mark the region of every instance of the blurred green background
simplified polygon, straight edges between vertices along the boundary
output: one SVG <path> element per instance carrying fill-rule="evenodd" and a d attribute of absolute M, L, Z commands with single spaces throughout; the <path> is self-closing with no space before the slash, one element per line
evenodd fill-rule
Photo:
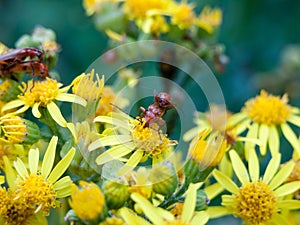
<path fill-rule="evenodd" d="M 197 2 L 197 9 L 200 10 L 203 5 L 219 6 L 223 12 L 223 22 L 219 31 L 218 42 L 225 44 L 226 52 L 230 60 L 225 73 L 217 76 L 223 91 L 228 108 L 233 111 L 238 111 L 247 99 L 257 94 L 262 87 L 281 95 L 286 91 L 292 96 L 291 103 L 300 107 L 300 97 L 299 93 L 300 83 L 300 61 L 300 47 L 296 48 L 292 47 L 292 59 L 296 60 L 293 68 L 282 69 L 282 54 L 285 48 L 292 44 L 300 44 L 300 1 L 290 0 L 246 0 L 242 1 L 226 0 L 205 1 Z M 60 73 L 63 83 L 69 83 L 73 78 L 81 73 L 99 56 L 107 49 L 107 37 L 95 29 L 92 19 L 86 16 L 80 0 L 4 0 L 0 0 L 0 41 L 12 48 L 19 37 L 24 34 L 29 34 L 37 24 L 52 29 L 57 33 L 57 41 L 62 47 L 56 69 Z"/>
<path fill-rule="evenodd" d="M 219 1 L 215 0 L 211 1 L 197 1 L 197 9 L 200 10 L 203 5 L 219 6 L 223 11 L 223 22 L 219 31 L 218 41 L 226 45 L 226 53 L 230 59 L 226 72 L 217 78 L 221 84 L 229 110 L 237 111 L 243 105 L 244 101 L 258 93 L 260 87 L 268 87 L 267 82 L 277 78 L 271 74 L 265 85 L 262 81 L 257 86 L 257 77 L 262 72 L 274 71 L 279 66 L 282 51 L 288 44 L 300 44 L 300 1 L 288 0 L 238 1 L 228 0 Z M 92 19 L 86 16 L 80 0 L 68 0 L 64 1 L 58 0 L 0 0 L 0 41 L 12 48 L 17 39 L 22 35 L 32 31 L 36 25 L 42 25 L 55 31 L 57 35 L 57 40 L 62 49 L 57 67 L 63 82 L 69 83 L 72 78 L 84 71 L 88 66 L 92 62 L 107 49 L 107 41 L 106 36 L 95 29 Z M 291 100 L 299 106 L 299 95 Z M 283 88 L 288 89 L 288 84 Z"/>

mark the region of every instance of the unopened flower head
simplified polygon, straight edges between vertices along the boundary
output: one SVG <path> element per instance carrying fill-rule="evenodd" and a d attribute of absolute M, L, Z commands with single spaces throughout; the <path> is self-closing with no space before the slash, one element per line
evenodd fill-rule
<path fill-rule="evenodd" d="M 87 220 L 91 220 L 95 219 L 101 215 L 104 211 L 105 207 L 105 198 L 99 187 L 95 184 L 93 183 L 89 183 L 84 181 L 79 181 L 80 188 L 79 188 L 75 185 L 72 186 L 72 191 L 71 198 L 69 202 L 70 206 L 72 207 L 76 214 L 80 219 Z"/>
<path fill-rule="evenodd" d="M 84 106 L 86 105 L 86 101 L 80 97 L 73 94 L 66 93 L 70 88 L 72 86 L 68 86 L 61 88 L 64 84 L 58 83 L 55 79 L 46 78 L 46 80 L 40 81 L 35 81 L 31 80 L 27 83 L 22 83 L 20 89 L 23 93 L 23 95 L 18 95 L 18 99 L 10 102 L 5 105 L 1 110 L 4 111 L 20 107 L 14 114 L 19 114 L 25 112 L 27 109 L 32 108 L 32 113 L 36 118 L 40 118 L 42 115 L 39 110 L 40 107 L 46 108 L 49 113 L 53 119 L 61 126 L 66 127 L 67 123 L 61 113 L 59 108 L 55 102 L 58 101 L 64 101 L 76 103 Z"/>
<path fill-rule="evenodd" d="M 281 223 L 278 221 L 285 221 L 285 218 L 280 213 L 282 209 L 298 209 L 300 205 L 297 200 L 285 200 L 284 197 L 292 193 L 296 190 L 300 188 L 300 181 L 293 182 L 286 184 L 283 183 L 291 173 L 295 164 L 291 161 L 279 169 L 281 156 L 278 154 L 274 156 L 269 163 L 262 178 L 260 178 L 260 168 L 258 158 L 254 150 L 250 151 L 249 157 L 248 170 L 247 169 L 238 155 L 234 150 L 230 150 L 230 157 L 234 171 L 242 186 L 237 186 L 231 179 L 221 172 L 216 169 L 213 174 L 217 181 L 227 190 L 233 194 L 231 195 L 222 195 L 222 204 L 224 207 L 218 207 L 218 216 L 229 214 L 242 218 L 246 222 L 252 225 Z M 210 207 L 209 212 L 214 219 L 216 207 Z"/>
<path fill-rule="evenodd" d="M 30 121 L 17 116 L 11 114 L 7 114 L 7 115 L 0 117 L 0 125 L 2 133 L 0 136 L 0 140 L 11 144 L 21 144 L 19 143 L 32 144 L 36 142 L 37 142 L 40 137 L 40 132 L 38 126 L 34 123 Z"/>
<path fill-rule="evenodd" d="M 167 138 L 167 136 L 158 129 L 153 127 L 152 128 L 145 126 L 146 121 L 143 118 L 139 119 L 135 119 L 124 113 L 120 114 L 112 114 L 112 117 L 106 116 L 99 116 L 93 121 L 111 124 L 117 129 L 116 132 L 111 132 L 110 134 L 98 139 L 89 146 L 89 150 L 92 151 L 100 147 L 111 146 L 111 148 L 100 155 L 95 161 L 100 165 L 115 159 L 119 159 L 124 156 L 130 154 L 129 158 L 125 165 L 120 169 L 119 174 L 121 176 L 131 171 L 137 166 L 139 162 L 145 161 L 148 157 L 152 158 L 154 164 L 162 160 L 171 149 L 172 146 L 177 143 Z M 118 129 L 123 132 L 118 133 Z"/>
<path fill-rule="evenodd" d="M 27 169 L 23 161 L 19 158 L 14 162 L 14 166 L 20 178 L 16 185 L 17 191 L 17 197 L 23 198 L 29 203 L 37 207 L 35 210 L 36 212 L 42 210 L 45 215 L 49 215 L 50 208 L 55 208 L 57 203 L 56 199 L 62 198 L 70 195 L 71 191 L 71 186 L 72 182 L 69 176 L 66 176 L 60 179 L 59 179 L 68 168 L 72 160 L 75 153 L 75 149 L 73 148 L 69 151 L 61 161 L 53 168 L 54 161 L 55 157 L 56 147 L 58 138 L 54 136 L 51 140 L 46 151 L 43 159 L 41 168 L 39 168 L 39 149 L 30 149 L 28 157 L 29 172 Z"/>
<path fill-rule="evenodd" d="M 84 99 L 88 102 L 92 102 L 97 101 L 99 100 L 102 94 L 104 85 L 104 76 L 100 79 L 99 75 L 96 73 L 95 75 L 94 69 L 89 73 L 84 73 L 76 77 L 72 83 L 73 85 L 72 92 L 78 96 L 82 97 Z"/>

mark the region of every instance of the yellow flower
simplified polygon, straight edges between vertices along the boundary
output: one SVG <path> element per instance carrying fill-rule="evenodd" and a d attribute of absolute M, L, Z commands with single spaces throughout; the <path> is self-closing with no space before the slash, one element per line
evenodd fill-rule
<path fill-rule="evenodd" d="M 217 170 L 213 171 L 213 175 L 218 182 L 227 190 L 233 194 L 231 195 L 222 195 L 222 205 L 225 207 L 209 207 L 208 212 L 211 218 L 219 217 L 228 214 L 232 214 L 243 219 L 247 223 L 252 225 L 283 224 L 287 224 L 285 219 L 280 212 L 283 209 L 291 210 L 300 208 L 300 201 L 296 200 L 285 200 L 284 197 L 292 193 L 300 187 L 300 181 L 292 182 L 287 184 L 283 184 L 292 171 L 294 166 L 294 162 L 290 162 L 281 167 L 278 172 L 281 157 L 279 153 L 273 156 L 268 165 L 262 178 L 260 178 L 260 168 L 258 158 L 254 149 L 252 149 L 249 153 L 248 171 L 237 153 L 233 149 L 229 153 L 234 171 L 241 184 L 240 188 L 232 180 L 223 173 Z"/>
<path fill-rule="evenodd" d="M 212 9 L 209 7 L 205 7 L 202 11 L 198 19 L 197 20 L 196 24 L 204 30 L 208 32 L 209 34 L 213 33 L 214 29 L 220 25 L 222 21 L 222 12 L 220 9 L 216 8 L 217 9 Z"/>
<path fill-rule="evenodd" d="M 160 10 L 163 11 L 167 9 L 168 7 L 172 2 L 169 0 L 150 0 L 146 1 L 134 0 L 125 0 L 123 7 L 124 12 L 128 14 L 131 18 L 136 19 L 144 19 L 149 16 L 149 12 L 156 10 Z"/>
<path fill-rule="evenodd" d="M 96 158 L 96 163 L 100 165 L 116 159 L 119 160 L 124 156 L 131 154 L 125 165 L 119 170 L 118 175 L 121 176 L 131 171 L 137 166 L 139 162 L 145 161 L 148 157 L 152 158 L 154 164 L 163 160 L 163 159 L 170 151 L 175 142 L 171 140 L 156 127 L 145 127 L 146 120 L 142 119 L 135 119 L 124 113 L 112 113 L 111 116 L 99 116 L 95 118 L 94 122 L 98 122 L 110 124 L 114 126 L 113 130 L 109 127 L 108 132 L 111 132 L 105 135 L 105 131 L 103 132 L 104 136 L 100 138 L 91 144 L 88 149 L 91 151 L 108 146 L 112 147 Z"/>
<path fill-rule="evenodd" d="M 29 173 L 23 161 L 19 158 L 14 162 L 14 166 L 19 176 L 15 187 L 17 190 L 17 196 L 25 200 L 36 207 L 35 212 L 42 210 L 45 215 L 48 215 L 50 208 L 56 207 L 56 199 L 65 197 L 71 195 L 71 186 L 72 182 L 69 176 L 58 179 L 62 176 L 69 166 L 75 153 L 75 149 L 73 147 L 59 163 L 53 168 L 58 138 L 55 136 L 51 139 L 42 162 L 41 168 L 39 168 L 39 149 L 30 149 L 28 156 Z"/>
<path fill-rule="evenodd" d="M 70 205 L 73 209 L 76 214 L 80 219 L 87 220 L 92 220 L 96 218 L 101 214 L 102 214 L 105 208 L 105 199 L 103 194 L 97 185 L 93 183 L 89 183 L 84 181 L 79 181 L 80 189 L 75 185 L 72 186 L 72 190 L 71 199 L 69 202 Z"/>
<path fill-rule="evenodd" d="M 248 128 L 249 128 L 246 137 L 250 139 L 257 139 L 261 142 L 260 147 L 260 151 L 262 155 L 266 155 L 267 145 L 274 156 L 279 152 L 280 142 L 278 130 L 279 127 L 285 137 L 290 143 L 297 153 L 300 155 L 300 146 L 296 135 L 288 124 L 288 121 L 300 128 L 300 110 L 287 104 L 288 100 L 287 96 L 285 95 L 281 98 L 277 96 L 270 95 L 266 91 L 262 90 L 259 96 L 256 97 L 247 101 L 241 112 L 234 115 L 229 122 L 230 125 L 235 126 L 242 132 Z M 246 158 L 248 158 L 248 153 L 250 149 L 254 147 L 252 142 L 245 142 L 245 150 Z"/>
<path fill-rule="evenodd" d="M 1 42 L 0 43 L 0 55 L 5 54 L 7 51 L 8 53 L 9 48 Z"/>
<path fill-rule="evenodd" d="M 152 33 L 156 35 L 162 32 L 167 32 L 169 28 L 164 18 L 160 15 L 168 13 L 168 8 L 174 3 L 169 0 L 150 0 L 146 1 L 134 0 L 125 0 L 123 7 L 124 12 L 128 15 L 130 19 L 135 20 L 137 26 L 141 28 L 145 33 Z"/>
<path fill-rule="evenodd" d="M 122 217 L 128 225 L 152 225 L 150 224 L 159 225 L 199 225 L 206 224 L 209 219 L 207 213 L 203 211 L 199 212 L 195 212 L 196 202 L 196 198 L 197 190 L 200 186 L 197 184 L 190 184 L 189 188 L 188 188 L 182 211 L 180 218 L 176 218 L 173 214 L 166 210 L 158 207 L 153 206 L 149 201 L 140 195 L 135 193 L 130 196 L 138 205 L 142 210 L 145 215 L 151 223 L 148 222 L 135 214 L 127 208 L 123 208 L 119 211 Z"/>
<path fill-rule="evenodd" d="M 32 109 L 32 113 L 36 118 L 40 118 L 42 115 L 39 110 L 40 107 L 47 109 L 53 119 L 58 124 L 63 127 L 67 127 L 67 123 L 62 115 L 60 110 L 55 101 L 63 101 L 76 103 L 86 107 L 86 101 L 80 97 L 73 94 L 65 93 L 71 88 L 68 86 L 61 88 L 63 84 L 59 83 L 55 80 L 46 77 L 46 80 L 40 81 L 36 81 L 30 80 L 27 84 L 23 83 L 20 89 L 23 93 L 23 95 L 19 95 L 17 100 L 12 101 L 3 106 L 2 111 L 5 111 L 23 106 L 21 108 L 14 112 L 14 114 L 19 114 L 24 112 L 31 107 Z"/>
<path fill-rule="evenodd" d="M 175 3 L 173 7 L 170 7 L 171 23 L 175 24 L 176 25 L 181 29 L 188 29 L 195 25 L 196 20 L 196 16 L 193 10 L 194 6 L 195 5 L 189 4 L 185 1 L 182 2 L 176 5 Z"/>

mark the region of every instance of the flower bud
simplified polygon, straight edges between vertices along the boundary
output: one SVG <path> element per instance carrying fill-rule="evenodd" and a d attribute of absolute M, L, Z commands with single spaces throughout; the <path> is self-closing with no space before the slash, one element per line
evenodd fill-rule
<path fill-rule="evenodd" d="M 187 161 L 184 167 L 184 171 L 186 179 L 188 183 L 192 182 L 193 183 L 204 181 L 213 169 L 218 165 L 222 158 L 225 152 L 226 148 L 226 141 L 220 132 L 216 131 L 213 132 L 209 129 L 205 129 L 196 136 L 192 141 L 189 148 L 188 157 Z"/>
<path fill-rule="evenodd" d="M 122 207 L 129 198 L 130 194 L 128 190 L 128 186 L 125 185 L 121 183 L 119 183 L 112 181 L 105 181 L 102 187 L 104 192 L 107 205 L 109 209 L 117 209 Z"/>
<path fill-rule="evenodd" d="M 38 126 L 34 123 L 28 120 L 22 118 L 18 116 L 8 114 L 0 118 L 0 122 L 1 128 L 3 132 L 1 135 L 1 140 L 2 140 L 8 143 L 15 144 L 21 144 L 19 143 L 28 144 L 32 144 L 36 142 L 40 139 L 40 132 Z"/>
<path fill-rule="evenodd" d="M 206 194 L 202 189 L 198 189 L 197 191 L 196 202 L 196 206 L 195 210 L 198 211 L 200 211 L 206 209 L 208 205 L 209 201 L 209 200 Z"/>
<path fill-rule="evenodd" d="M 164 161 L 164 162 L 153 167 L 151 171 L 149 176 L 149 180 L 153 183 L 152 186 L 154 192 L 167 196 L 172 194 L 174 192 L 178 185 L 178 178 L 175 170 L 172 164 L 168 161 Z"/>

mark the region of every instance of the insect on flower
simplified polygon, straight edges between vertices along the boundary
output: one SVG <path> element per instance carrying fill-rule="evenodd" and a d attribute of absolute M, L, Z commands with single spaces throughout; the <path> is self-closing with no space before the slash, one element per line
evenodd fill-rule
<path fill-rule="evenodd" d="M 172 97 L 168 94 L 163 92 L 157 95 L 155 92 L 154 97 L 154 103 L 150 105 L 149 105 L 147 109 L 140 107 L 141 111 L 142 109 L 142 115 L 141 113 L 140 117 L 145 119 L 146 123 L 145 123 L 144 127 L 149 127 L 151 123 L 155 123 L 159 125 L 160 126 L 164 126 L 165 122 L 162 118 L 165 113 L 169 110 L 175 107 L 175 105 L 170 102 Z"/>
<path fill-rule="evenodd" d="M 30 77 L 31 76 L 36 76 L 40 75 L 41 78 L 45 78 L 45 77 L 49 76 L 48 70 L 48 66 L 43 62 L 43 55 L 44 55 L 42 51 L 34 48 L 18 48 L 20 49 L 15 49 L 8 52 L 4 54 L 0 55 L 0 76 L 4 77 L 5 76 L 17 73 L 29 72 Z"/>

